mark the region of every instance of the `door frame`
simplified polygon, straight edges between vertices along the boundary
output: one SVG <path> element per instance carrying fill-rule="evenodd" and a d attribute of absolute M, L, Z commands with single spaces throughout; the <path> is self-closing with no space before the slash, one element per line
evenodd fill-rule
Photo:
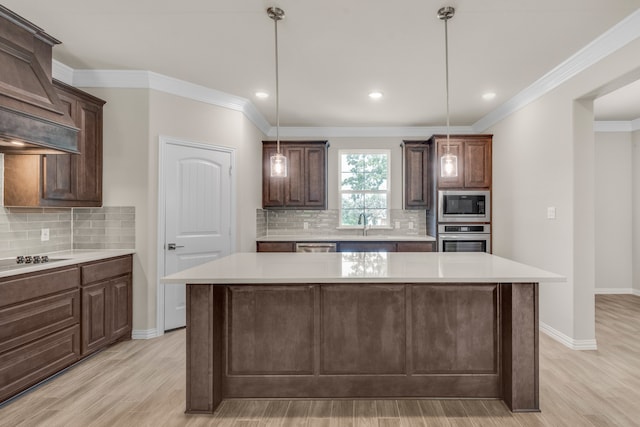
<path fill-rule="evenodd" d="M 164 276 L 165 266 L 165 247 L 166 241 L 165 230 L 166 226 L 165 197 L 165 186 L 164 181 L 166 172 L 164 165 L 166 158 L 167 146 L 173 145 L 210 151 L 216 151 L 230 154 L 230 162 L 231 166 L 230 175 L 230 225 L 231 229 L 230 238 L 230 253 L 234 253 L 236 248 L 236 185 L 235 162 L 235 149 L 227 147 L 182 139 L 164 135 L 160 135 L 158 149 L 158 195 L 157 218 L 157 240 L 156 244 L 157 270 L 156 290 L 157 296 L 156 337 L 164 335 L 164 309 L 165 299 L 164 284 L 160 283 L 160 278 Z"/>

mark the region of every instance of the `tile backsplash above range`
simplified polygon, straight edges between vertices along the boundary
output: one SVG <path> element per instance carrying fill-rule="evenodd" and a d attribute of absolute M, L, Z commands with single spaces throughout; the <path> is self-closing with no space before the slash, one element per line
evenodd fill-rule
<path fill-rule="evenodd" d="M 313 236 L 346 236 L 363 234 L 361 229 L 339 229 L 339 210 L 269 210 L 257 209 L 256 214 L 256 233 L 258 238 L 267 236 L 290 235 L 302 236 L 306 235 Z M 391 209 L 390 214 L 390 223 L 393 228 L 383 229 L 374 228 L 369 231 L 370 235 L 421 236 L 426 235 L 426 212 L 422 210 L 413 210 Z"/>
<path fill-rule="evenodd" d="M 135 249 L 135 207 L 70 208 L 0 208 L 0 258 L 13 257 L 19 255 L 31 255 L 75 249 Z M 43 240 L 42 229 L 48 230 L 48 240 Z"/>

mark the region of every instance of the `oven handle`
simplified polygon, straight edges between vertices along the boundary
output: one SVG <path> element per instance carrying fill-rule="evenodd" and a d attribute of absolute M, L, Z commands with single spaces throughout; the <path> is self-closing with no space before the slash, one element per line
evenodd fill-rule
<path fill-rule="evenodd" d="M 462 234 L 456 234 L 440 233 L 439 236 L 440 239 L 459 240 L 470 240 L 487 239 L 490 237 L 490 233 L 484 233 Z"/>

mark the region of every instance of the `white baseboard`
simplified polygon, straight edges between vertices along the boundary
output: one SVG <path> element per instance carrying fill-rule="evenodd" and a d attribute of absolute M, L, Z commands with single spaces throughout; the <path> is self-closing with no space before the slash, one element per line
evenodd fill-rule
<path fill-rule="evenodd" d="M 632 291 L 633 295 L 638 296 L 640 296 L 640 289 L 632 289 Z"/>
<path fill-rule="evenodd" d="M 155 338 L 158 336 L 156 327 L 152 329 L 142 330 L 133 330 L 132 333 L 132 339 L 150 339 Z"/>
<path fill-rule="evenodd" d="M 640 291 L 632 288 L 596 288 L 595 287 L 594 292 L 596 295 L 601 294 L 632 294 L 639 295 Z"/>
<path fill-rule="evenodd" d="M 575 350 L 597 350 L 597 344 L 595 339 L 583 340 L 576 340 L 540 321 L 539 326 L 539 330 L 569 348 Z"/>

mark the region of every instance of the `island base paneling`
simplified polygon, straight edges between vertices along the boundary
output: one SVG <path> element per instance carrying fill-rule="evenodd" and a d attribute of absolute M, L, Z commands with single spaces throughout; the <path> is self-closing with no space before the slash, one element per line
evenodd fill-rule
<path fill-rule="evenodd" d="M 514 411 L 539 411 L 538 396 L 537 284 L 455 283 L 378 283 L 316 284 L 303 283 L 251 285 L 187 284 L 187 413 L 212 413 L 224 398 L 501 398 Z"/>

